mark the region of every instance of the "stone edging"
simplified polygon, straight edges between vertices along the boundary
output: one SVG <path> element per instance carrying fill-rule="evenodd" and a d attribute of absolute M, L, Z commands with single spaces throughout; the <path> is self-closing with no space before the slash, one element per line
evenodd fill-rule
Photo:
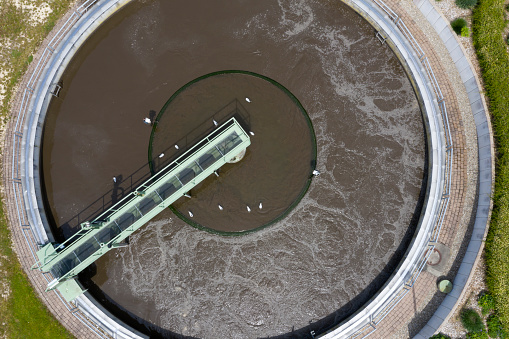
<path fill-rule="evenodd" d="M 479 173 L 478 202 L 473 232 L 466 252 L 453 283 L 454 288 L 442 302 L 432 317 L 414 338 L 423 339 L 428 338 L 438 331 L 439 327 L 452 316 L 466 290 L 475 272 L 474 268 L 480 260 L 483 250 L 492 208 L 492 190 L 494 179 L 494 145 L 490 119 L 485 100 L 481 93 L 481 86 L 472 66 L 456 36 L 451 30 L 448 21 L 437 11 L 429 0 L 414 0 L 415 4 L 437 33 L 447 49 L 460 75 L 466 90 L 476 125 L 478 148 Z"/>

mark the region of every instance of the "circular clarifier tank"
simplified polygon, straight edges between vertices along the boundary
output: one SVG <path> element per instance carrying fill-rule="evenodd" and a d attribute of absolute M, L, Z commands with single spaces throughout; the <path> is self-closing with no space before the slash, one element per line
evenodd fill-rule
<path fill-rule="evenodd" d="M 182 197 L 130 237 L 129 246 L 108 252 L 80 275 L 80 280 L 107 309 L 130 325 L 156 337 L 187 336 L 209 338 L 248 338 L 284 335 L 295 337 L 322 332 L 353 314 L 382 287 L 402 259 L 417 226 L 426 190 L 426 141 L 419 103 L 402 66 L 387 44 L 380 44 L 368 23 L 342 3 L 326 1 L 207 1 L 179 2 L 158 0 L 130 3 L 103 24 L 78 51 L 62 77 L 60 97 L 52 99 L 45 122 L 41 155 L 46 208 L 56 238 L 61 241 L 77 231 L 80 223 L 94 218 L 134 189 L 209 130 L 237 113 L 245 130 L 255 133 L 241 161 L 226 165 L 190 191 L 191 198 Z M 314 168 L 322 174 L 309 179 Z M 146 117 L 154 123 L 153 127 L 142 122 Z"/>

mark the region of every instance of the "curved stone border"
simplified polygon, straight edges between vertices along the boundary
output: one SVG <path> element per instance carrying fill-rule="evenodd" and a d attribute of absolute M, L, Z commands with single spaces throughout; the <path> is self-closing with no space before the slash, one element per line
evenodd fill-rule
<path fill-rule="evenodd" d="M 462 47 L 458 42 L 456 35 L 451 31 L 449 23 L 434 7 L 428 0 L 414 0 L 415 4 L 435 30 L 447 49 L 460 75 L 466 90 L 474 118 L 477 133 L 479 170 L 478 202 L 473 232 L 466 252 L 453 283 L 453 289 L 442 302 L 433 316 L 414 338 L 421 339 L 426 339 L 433 335 L 439 328 L 453 314 L 466 290 L 465 288 L 473 277 L 476 265 L 479 261 L 483 251 L 485 238 L 488 231 L 488 225 L 492 208 L 492 190 L 494 179 L 494 144 L 492 138 L 491 124 L 486 104 L 482 95 L 480 83 Z"/>
<path fill-rule="evenodd" d="M 386 15 L 369 3 L 362 0 L 355 0 L 346 3 L 363 14 L 367 20 L 382 33 L 382 37 L 390 44 L 404 63 L 420 96 L 421 106 L 426 113 L 425 118 L 427 122 L 430 160 L 427 201 L 421 216 L 419 227 L 404 260 L 388 282 L 372 301 L 342 325 L 325 336 L 332 338 L 352 336 L 363 328 L 380 321 L 390 312 L 413 285 L 428 258 L 423 254 L 431 247 L 430 239 L 436 239 L 440 230 L 442 211 L 447 208 L 447 203 L 442 194 L 447 187 L 447 179 L 450 175 L 450 170 L 447 174 L 446 147 L 444 140 L 448 127 L 443 130 L 438 103 L 433 92 L 434 83 L 428 77 L 429 73 L 422 66 L 419 59 L 406 39 Z M 73 54 L 98 25 L 129 0 L 111 0 L 97 3 L 95 7 L 80 18 L 76 24 L 52 50 L 51 56 L 42 73 L 37 75 L 38 80 L 35 89 L 31 88 L 34 94 L 29 106 L 30 115 L 23 133 L 23 156 L 20 160 L 25 201 L 31 227 L 39 244 L 47 243 L 50 238 L 49 228 L 43 211 L 38 174 L 38 151 L 33 151 L 40 146 L 42 125 L 51 94 L 52 86 L 60 77 Z M 102 324 L 111 323 L 104 312 L 99 318 L 92 316 L 92 318 L 105 320 Z M 77 302 L 83 309 L 88 299 L 81 297 Z M 116 335 L 118 328 L 108 331 Z"/>

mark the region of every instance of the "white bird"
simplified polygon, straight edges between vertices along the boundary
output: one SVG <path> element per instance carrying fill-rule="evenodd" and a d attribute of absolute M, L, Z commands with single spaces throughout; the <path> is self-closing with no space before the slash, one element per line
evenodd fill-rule
<path fill-rule="evenodd" d="M 116 177 L 113 177 L 113 182 L 116 183 L 117 181 Z"/>
<path fill-rule="evenodd" d="M 249 134 L 252 136 L 256 135 L 255 134 L 254 132 L 250 131 L 249 130 Z"/>
<path fill-rule="evenodd" d="M 162 153 L 159 155 L 159 159 L 160 158 L 164 157 L 164 153 Z"/>
<path fill-rule="evenodd" d="M 178 151 L 179 147 L 176 143 L 174 146 Z"/>
<path fill-rule="evenodd" d="M 192 212 L 190 211 L 188 211 L 190 217 L 193 217 L 194 216 Z"/>
<path fill-rule="evenodd" d="M 259 209 L 262 209 L 263 207 L 262 202 L 260 202 L 259 205 Z"/>
<path fill-rule="evenodd" d="M 151 119 L 150 119 L 147 117 L 143 119 L 143 122 L 146 124 L 151 124 Z"/>
<path fill-rule="evenodd" d="M 251 208 L 248 206 L 246 206 L 248 212 L 251 212 Z"/>
<path fill-rule="evenodd" d="M 321 173 L 317 170 L 313 170 L 312 174 L 315 176 L 319 176 Z"/>
<path fill-rule="evenodd" d="M 218 206 L 219 210 L 221 210 L 222 212 L 223 208 L 219 203 Z"/>
<path fill-rule="evenodd" d="M 214 175 L 215 173 L 216 177 L 219 177 L 219 173 L 218 175 L 217 171 L 214 171 Z"/>
<path fill-rule="evenodd" d="M 246 102 L 250 103 L 252 101 L 247 97 L 245 98 Z"/>
<path fill-rule="evenodd" d="M 213 121 L 214 126 L 218 126 L 218 123 L 214 118 Z"/>

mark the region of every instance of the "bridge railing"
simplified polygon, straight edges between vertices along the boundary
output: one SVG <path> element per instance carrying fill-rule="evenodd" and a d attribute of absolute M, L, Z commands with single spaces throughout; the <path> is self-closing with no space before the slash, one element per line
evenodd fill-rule
<path fill-rule="evenodd" d="M 86 227 L 81 230 L 61 245 L 55 247 L 50 243 L 36 253 L 42 264 L 41 271 L 51 271 L 56 278 L 48 287 L 52 289 L 56 288 L 67 280 L 72 278 L 100 257 L 118 244 L 202 181 L 243 150 L 250 145 L 250 137 L 233 117 L 187 150 L 170 164 L 143 183 L 134 191 L 105 212 L 96 219 L 85 223 Z M 77 290 L 76 293 L 63 294 L 68 301 L 75 299 L 81 293 Z"/>

